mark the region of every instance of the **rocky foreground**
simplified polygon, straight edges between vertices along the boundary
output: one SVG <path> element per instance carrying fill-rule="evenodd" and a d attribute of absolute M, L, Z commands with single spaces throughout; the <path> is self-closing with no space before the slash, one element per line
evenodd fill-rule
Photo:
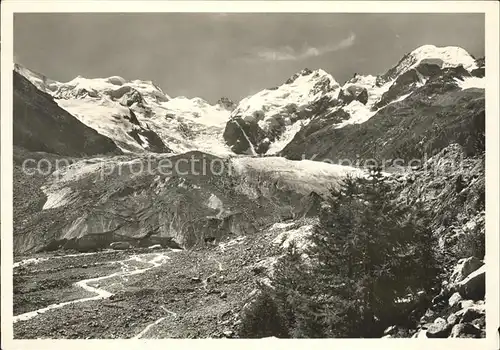
<path fill-rule="evenodd" d="M 164 249 L 107 250 L 94 254 L 42 254 L 14 268 L 14 311 L 15 315 L 14 338 L 85 338 L 237 338 L 243 310 L 250 305 L 259 292 L 259 285 L 268 282 L 272 272 L 272 266 L 282 251 L 291 241 L 300 242 L 306 238 L 310 222 L 297 223 L 291 222 L 273 227 L 255 236 L 230 239 L 210 248 L 192 251 Z M 444 282 L 442 292 L 429 302 L 425 297 L 403 301 L 401 306 L 422 313 L 422 308 L 429 304 L 416 329 L 403 329 L 397 326 L 389 327 L 385 332 L 384 338 L 408 336 L 419 338 L 477 338 L 485 336 L 485 318 L 486 306 L 484 298 L 485 266 L 479 259 L 471 257 L 460 261 L 455 267 L 449 280 Z"/>
<path fill-rule="evenodd" d="M 127 242 L 114 242 L 107 249 L 84 253 L 66 250 L 17 256 L 14 272 L 14 333 L 16 338 L 177 338 L 238 337 L 243 310 L 250 305 L 259 293 L 259 285 L 271 283 L 274 265 L 292 241 L 299 247 L 307 245 L 307 238 L 316 223 L 315 215 L 322 196 L 305 196 L 295 218 L 272 224 L 247 234 L 228 234 L 187 250 L 168 248 L 159 244 L 142 248 Z M 433 215 L 433 228 L 440 236 L 440 249 L 445 257 L 441 288 L 432 295 L 411 295 L 397 302 L 408 314 L 408 319 L 420 319 L 413 328 L 397 326 L 387 328 L 384 337 L 417 337 L 422 338 L 469 337 L 476 338 L 485 336 L 485 282 L 484 247 L 471 245 L 484 239 L 484 175 L 484 157 L 466 158 L 461 163 L 462 167 L 449 172 L 444 171 L 450 160 L 464 156 L 461 146 L 451 145 L 430 160 L 421 168 L 388 175 L 395 191 L 400 193 L 399 200 L 426 199 L 426 210 Z"/>

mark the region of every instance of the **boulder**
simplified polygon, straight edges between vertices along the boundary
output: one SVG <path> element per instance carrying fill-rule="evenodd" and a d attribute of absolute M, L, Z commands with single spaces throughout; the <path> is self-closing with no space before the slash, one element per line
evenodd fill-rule
<path fill-rule="evenodd" d="M 228 338 L 231 338 L 234 334 L 235 333 L 231 330 L 224 330 L 223 333 L 224 336 Z"/>
<path fill-rule="evenodd" d="M 468 275 L 465 279 L 458 283 L 457 288 L 461 296 L 464 298 L 475 300 L 484 299 L 485 291 L 485 278 L 486 268 L 484 264 L 483 266 Z"/>
<path fill-rule="evenodd" d="M 479 337 L 481 333 L 480 329 L 469 323 L 461 323 L 454 326 L 453 327 L 450 333 L 450 338 L 475 338 Z"/>
<path fill-rule="evenodd" d="M 470 257 L 463 259 L 459 260 L 452 273 L 450 279 L 451 284 L 456 284 L 460 282 L 473 272 L 480 268 L 480 267 L 484 265 L 482 261 L 475 257 Z"/>
<path fill-rule="evenodd" d="M 131 244 L 128 242 L 113 242 L 108 246 L 112 249 L 117 250 L 124 250 L 129 249 L 131 248 Z"/>
<path fill-rule="evenodd" d="M 449 298 L 448 303 L 450 307 L 452 307 L 456 305 L 462 300 L 462 296 L 457 292 L 456 292 Z"/>
<path fill-rule="evenodd" d="M 458 313 L 454 313 L 450 315 L 449 315 L 447 319 L 447 322 L 450 326 L 454 326 L 455 324 L 459 323 L 461 315 L 456 314 Z"/>
<path fill-rule="evenodd" d="M 417 331 L 412 337 L 412 338 L 416 338 L 420 339 L 424 338 L 426 339 L 428 338 L 427 334 L 427 330 L 419 330 L 421 331 Z"/>
<path fill-rule="evenodd" d="M 459 307 L 462 309 L 464 309 L 475 306 L 474 305 L 474 301 L 472 300 L 463 300 L 459 302 Z"/>

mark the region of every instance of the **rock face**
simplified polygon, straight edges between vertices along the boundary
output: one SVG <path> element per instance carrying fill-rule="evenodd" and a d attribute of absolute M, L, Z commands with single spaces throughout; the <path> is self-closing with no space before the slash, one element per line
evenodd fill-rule
<path fill-rule="evenodd" d="M 236 104 L 230 99 L 226 97 L 222 97 L 217 101 L 217 105 L 219 105 L 229 111 L 233 111 L 236 107 Z"/>
<path fill-rule="evenodd" d="M 261 153 L 265 153 L 269 147 L 269 143 L 265 133 L 260 129 L 256 123 L 247 118 L 246 122 L 242 117 L 234 117 L 226 125 L 223 135 L 224 139 L 231 145 L 231 149 L 234 153 L 241 154 L 246 154 L 253 155 L 257 154 L 257 150 L 261 150 Z"/>
<path fill-rule="evenodd" d="M 472 70 L 471 73 L 472 76 L 481 78 L 485 76 L 485 58 L 483 57 L 476 60 L 476 64 L 478 68 Z"/>
<path fill-rule="evenodd" d="M 50 95 L 40 90 L 18 72 L 13 71 L 13 131 L 14 145 L 33 151 L 42 151 L 61 155 L 78 156 L 84 156 L 102 154 L 118 154 L 122 153 L 111 139 L 101 135 L 81 122 L 56 104 Z"/>
<path fill-rule="evenodd" d="M 368 101 L 368 93 L 366 88 L 361 86 L 351 85 L 344 89 L 341 89 L 337 98 L 341 101 L 346 105 L 350 104 L 353 101 L 358 101 L 365 105 Z"/>

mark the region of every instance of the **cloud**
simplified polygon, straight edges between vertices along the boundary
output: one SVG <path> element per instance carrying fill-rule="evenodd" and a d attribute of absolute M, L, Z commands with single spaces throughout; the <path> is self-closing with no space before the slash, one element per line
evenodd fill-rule
<path fill-rule="evenodd" d="M 300 50 L 296 50 L 290 46 L 286 46 L 275 49 L 264 48 L 256 51 L 256 58 L 261 60 L 274 61 L 299 60 L 305 59 L 311 57 L 316 57 L 324 54 L 346 49 L 354 44 L 356 36 L 353 32 L 348 37 L 341 40 L 339 42 L 318 47 L 313 47 L 306 45 Z"/>

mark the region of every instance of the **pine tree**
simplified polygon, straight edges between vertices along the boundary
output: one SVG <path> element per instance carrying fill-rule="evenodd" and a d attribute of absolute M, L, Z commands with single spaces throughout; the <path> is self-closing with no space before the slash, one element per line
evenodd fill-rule
<path fill-rule="evenodd" d="M 316 282 L 314 275 L 309 272 L 310 266 L 303 261 L 303 256 L 293 243 L 288 248 L 286 254 L 279 260 L 274 269 L 273 284 L 275 298 L 286 320 L 290 335 L 295 338 L 319 338 L 323 337 L 322 326 L 320 322 L 317 322 L 317 318 L 312 318 L 308 316 L 320 310 L 320 306 L 314 299 Z"/>
<path fill-rule="evenodd" d="M 311 237 L 312 245 L 307 254 L 313 262 L 309 275 L 315 278 L 309 289 L 299 288 L 295 293 L 303 297 L 295 296 L 295 300 L 303 300 L 293 307 L 295 315 L 295 334 L 311 335 L 311 324 L 316 324 L 321 331 L 321 336 L 330 337 L 378 337 L 389 322 L 394 322 L 398 313 L 397 299 L 404 297 L 408 294 L 415 295 L 418 291 L 428 289 L 433 285 L 437 269 L 433 253 L 435 242 L 430 231 L 418 221 L 419 208 L 395 206 L 390 188 L 379 169 L 374 169 L 369 178 L 354 179 L 349 177 L 340 189 L 331 191 L 331 198 L 320 214 L 320 223 Z M 309 280 L 301 276 L 301 280 Z"/>

